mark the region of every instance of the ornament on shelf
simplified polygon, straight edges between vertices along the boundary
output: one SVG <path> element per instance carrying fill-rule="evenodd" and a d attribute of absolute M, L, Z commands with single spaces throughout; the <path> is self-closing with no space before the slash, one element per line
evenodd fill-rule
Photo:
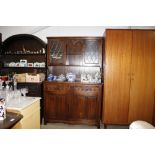
<path fill-rule="evenodd" d="M 90 74 L 82 73 L 81 76 L 81 82 L 95 83 L 101 83 L 101 73 L 100 72 L 96 72 L 94 76 Z"/>

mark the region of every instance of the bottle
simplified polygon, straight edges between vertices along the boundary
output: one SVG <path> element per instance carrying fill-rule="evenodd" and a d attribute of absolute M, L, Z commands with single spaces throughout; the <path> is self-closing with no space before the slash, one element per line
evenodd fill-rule
<path fill-rule="evenodd" d="M 14 79 L 13 84 L 13 90 L 17 90 L 17 83 L 16 79 Z"/>
<path fill-rule="evenodd" d="M 1 98 L 0 101 L 0 120 L 4 120 L 6 117 L 6 112 L 5 99 Z"/>
<path fill-rule="evenodd" d="M 13 79 L 13 90 L 17 90 L 17 81 L 15 77 L 15 73 L 14 72 Z"/>

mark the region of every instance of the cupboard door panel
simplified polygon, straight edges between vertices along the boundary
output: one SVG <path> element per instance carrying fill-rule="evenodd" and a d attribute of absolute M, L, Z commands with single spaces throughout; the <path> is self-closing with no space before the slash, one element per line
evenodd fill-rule
<path fill-rule="evenodd" d="M 85 119 L 86 117 L 86 110 L 87 106 L 86 108 L 86 102 L 85 104 L 86 100 L 85 96 L 78 95 L 74 95 L 74 99 L 72 100 L 74 100 L 72 104 L 70 104 L 69 112 L 70 114 L 70 118 L 73 119 L 77 120 L 80 119 Z"/>
<path fill-rule="evenodd" d="M 132 60 L 132 64 L 131 73 L 132 77 L 130 97 L 130 105 L 129 118 L 129 122 L 131 122 L 137 120 L 143 120 L 152 123 L 153 114 L 154 100 L 154 91 L 155 71 L 155 33 L 154 31 L 150 31 L 138 30 L 139 31 L 134 30 L 133 33 L 133 45 Z"/>
<path fill-rule="evenodd" d="M 83 53 L 85 45 L 84 44 L 84 39 L 74 38 L 68 38 L 67 42 L 66 51 L 67 58 L 66 63 L 66 65 L 83 65 Z"/>
<path fill-rule="evenodd" d="M 57 112 L 58 114 L 57 105 L 57 97 L 55 95 L 51 94 L 49 94 L 47 93 L 45 97 L 45 101 L 46 105 L 45 103 L 46 117 L 49 118 L 54 118 L 52 119 L 57 118 Z"/>
<path fill-rule="evenodd" d="M 66 120 L 67 118 L 68 112 L 68 108 L 67 95 L 56 95 L 57 97 L 57 102 L 58 106 L 57 104 L 58 108 L 57 106 L 58 110 L 58 119 L 62 120 Z"/>
<path fill-rule="evenodd" d="M 105 72 L 104 81 L 104 104 L 103 109 L 104 115 L 102 115 L 102 122 L 108 124 L 127 124 L 128 122 L 129 99 L 130 95 L 130 70 L 131 60 L 132 40 L 132 31 L 130 30 L 108 30 L 106 31 L 105 54 L 105 67 L 104 74 Z"/>
<path fill-rule="evenodd" d="M 65 120 L 67 118 L 68 112 L 68 103 L 66 101 L 66 96 L 64 95 L 51 94 L 47 94 L 46 99 L 45 103 L 46 102 L 45 108 L 46 110 L 46 117 L 49 119 L 61 120 Z"/>
<path fill-rule="evenodd" d="M 55 39 L 55 38 L 53 39 L 48 39 L 48 63 L 49 67 L 51 65 L 65 65 L 66 59 L 66 43 L 64 39 L 59 38 Z"/>
<path fill-rule="evenodd" d="M 90 97 L 79 95 L 75 95 L 74 97 L 74 101 L 71 105 L 70 103 L 70 117 L 71 119 L 80 120 L 80 119 L 87 120 L 95 120 L 95 121 L 99 119 L 99 106 L 98 102 L 97 97 L 92 97 L 88 96 Z"/>
<path fill-rule="evenodd" d="M 101 68 L 102 60 L 102 39 L 86 39 L 85 41 L 84 56 L 84 65 L 89 66 L 100 66 Z"/>
<path fill-rule="evenodd" d="M 98 98 L 96 97 L 87 97 L 86 103 L 87 105 L 87 119 L 92 120 L 98 120 L 99 116 L 100 116 L 99 113 L 100 113 L 99 110 Z"/>

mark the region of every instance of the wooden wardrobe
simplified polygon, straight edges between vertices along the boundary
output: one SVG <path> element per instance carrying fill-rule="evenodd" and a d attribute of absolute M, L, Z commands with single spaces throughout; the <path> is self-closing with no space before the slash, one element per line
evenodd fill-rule
<path fill-rule="evenodd" d="M 154 123 L 155 91 L 155 30 L 110 30 L 106 30 L 105 50 L 104 87 L 103 107 L 102 112 L 102 123 L 107 124 L 129 124 L 136 120 L 142 120 L 146 121 L 150 123 Z"/>

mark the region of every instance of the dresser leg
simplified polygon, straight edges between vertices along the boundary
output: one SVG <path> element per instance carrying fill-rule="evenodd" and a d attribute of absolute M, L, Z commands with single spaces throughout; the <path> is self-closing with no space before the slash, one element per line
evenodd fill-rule
<path fill-rule="evenodd" d="M 107 124 L 104 124 L 104 129 L 107 129 Z"/>
<path fill-rule="evenodd" d="M 97 124 L 97 129 L 100 129 L 100 124 L 101 123 Z"/>
<path fill-rule="evenodd" d="M 47 123 L 47 122 L 44 118 L 44 125 L 48 124 Z"/>

